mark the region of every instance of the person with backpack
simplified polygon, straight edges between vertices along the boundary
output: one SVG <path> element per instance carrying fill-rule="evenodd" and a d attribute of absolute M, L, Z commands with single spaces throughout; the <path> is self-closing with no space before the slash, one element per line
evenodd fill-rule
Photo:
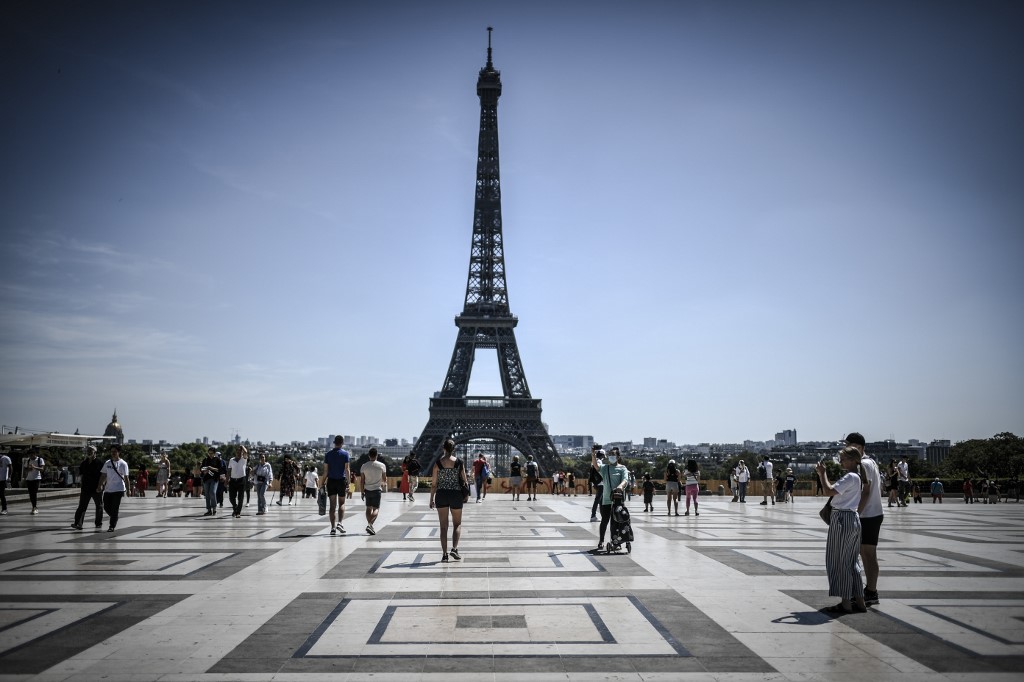
<path fill-rule="evenodd" d="M 528 454 L 526 465 L 526 484 L 528 495 L 528 501 L 536 501 L 537 489 L 537 483 L 539 476 L 539 466 L 532 454 Z"/>
<path fill-rule="evenodd" d="M 33 449 L 30 454 L 25 469 L 25 473 L 24 477 L 28 491 L 31 507 L 31 514 L 38 514 L 37 505 L 37 495 L 45 465 L 44 459 L 39 455 L 37 450 Z"/>
<path fill-rule="evenodd" d="M 484 485 L 486 481 L 487 462 L 484 453 L 478 453 L 477 459 L 473 461 L 472 465 L 474 473 L 474 481 L 476 488 L 476 503 L 481 503 L 482 497 L 485 497 L 484 489 Z"/>
<path fill-rule="evenodd" d="M 522 467 L 518 455 L 514 455 L 510 464 L 510 484 L 513 502 L 519 500 L 522 483 Z"/>
<path fill-rule="evenodd" d="M 776 497 L 776 483 L 773 474 L 773 464 L 768 455 L 762 455 L 762 461 L 758 467 L 759 477 L 762 483 L 762 491 L 764 498 L 760 504 L 767 507 L 769 498 L 771 498 L 771 505 L 774 506 Z"/>

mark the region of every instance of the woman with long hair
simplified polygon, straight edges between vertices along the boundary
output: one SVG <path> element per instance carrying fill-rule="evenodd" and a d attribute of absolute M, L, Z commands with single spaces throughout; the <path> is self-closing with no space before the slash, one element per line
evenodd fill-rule
<path fill-rule="evenodd" d="M 698 504 L 700 475 L 698 466 L 695 460 L 691 459 L 686 462 L 685 485 L 685 516 L 689 516 L 690 510 L 691 498 L 692 498 L 695 515 L 699 515 Z"/>
<path fill-rule="evenodd" d="M 675 515 L 679 516 L 678 505 L 680 494 L 679 470 L 674 459 L 668 461 L 668 463 L 665 475 L 665 485 L 667 501 L 667 515 L 671 516 L 673 511 L 673 502 L 675 507 Z"/>
<path fill-rule="evenodd" d="M 469 483 L 465 468 L 454 452 L 455 444 L 452 439 L 447 439 L 443 445 L 443 454 L 433 468 L 430 496 L 430 507 L 437 510 L 438 515 L 442 553 L 442 562 L 448 562 L 450 558 L 456 561 L 462 560 L 458 548 L 461 532 L 461 521 L 463 504 L 468 498 Z M 452 533 L 452 549 L 448 552 L 448 536 L 449 516 L 451 517 Z"/>

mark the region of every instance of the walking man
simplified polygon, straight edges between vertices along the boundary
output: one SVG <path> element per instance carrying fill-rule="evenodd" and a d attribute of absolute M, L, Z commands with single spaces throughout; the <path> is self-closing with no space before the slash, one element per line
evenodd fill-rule
<path fill-rule="evenodd" d="M 867 605 L 877 605 L 879 601 L 877 586 L 879 567 L 877 556 L 877 548 L 883 517 L 881 478 L 879 467 L 873 458 L 865 452 L 865 438 L 859 432 L 852 432 L 845 439 L 846 445 L 855 447 L 861 453 L 860 474 L 863 486 L 858 511 L 861 522 L 861 539 L 860 554 L 866 577 L 865 592 L 865 601 Z"/>
<path fill-rule="evenodd" d="M 775 506 L 775 480 L 773 476 L 773 464 L 768 455 L 763 455 L 761 463 L 758 468 L 759 476 L 762 483 L 762 490 L 764 498 L 760 505 L 767 506 L 769 497 L 771 497 L 771 505 Z"/>
<path fill-rule="evenodd" d="M 486 478 L 487 461 L 482 451 L 472 463 L 474 474 L 474 480 L 476 488 L 476 503 L 480 503 L 484 485 Z"/>
<path fill-rule="evenodd" d="M 386 467 L 383 463 L 378 461 L 378 453 L 376 448 L 370 448 L 367 454 L 370 461 L 363 464 L 360 470 L 360 476 L 362 492 L 361 497 L 365 504 L 365 513 L 368 524 L 366 529 L 367 535 L 375 535 L 374 523 L 378 516 L 382 493 L 387 493 L 387 486 Z"/>
<path fill-rule="evenodd" d="M 29 496 L 31 507 L 31 514 L 37 514 L 37 500 L 38 490 L 42 479 L 42 475 L 45 465 L 44 459 L 38 453 L 34 447 L 30 452 L 25 469 L 24 477 Z"/>
<path fill-rule="evenodd" d="M 247 449 L 239 444 L 235 449 L 234 456 L 228 461 L 227 465 L 229 480 L 228 484 L 229 492 L 229 500 L 232 506 L 233 518 L 240 518 L 244 497 L 247 478 L 247 470 L 248 466 L 247 457 Z"/>
<path fill-rule="evenodd" d="M 79 472 L 81 481 L 79 505 L 75 513 L 74 520 L 71 527 L 77 530 L 83 530 L 84 518 L 91 500 L 95 506 L 95 528 L 101 528 L 103 518 L 102 495 L 98 488 L 103 464 L 97 457 L 97 448 L 90 444 L 87 448 L 86 457 L 80 465 Z"/>
<path fill-rule="evenodd" d="M 345 530 L 341 522 L 344 517 L 344 511 L 346 491 L 350 477 L 350 454 L 342 448 L 343 438 L 340 434 L 334 437 L 334 448 L 325 454 L 324 476 L 326 491 L 329 501 L 329 519 L 331 526 L 330 535 L 345 534 Z"/>
<path fill-rule="evenodd" d="M 902 507 L 906 507 L 906 499 L 909 489 L 909 466 L 905 455 L 901 457 L 899 464 L 897 464 L 898 478 L 898 506 Z"/>
<path fill-rule="evenodd" d="M 118 519 L 121 501 L 130 485 L 128 477 L 129 471 L 127 462 L 120 458 L 120 446 L 115 444 L 110 447 L 110 458 L 102 465 L 97 491 L 102 491 L 103 497 L 103 507 L 109 518 L 109 526 L 106 532 L 114 532 Z"/>
<path fill-rule="evenodd" d="M 0 515 L 8 515 L 7 502 L 5 490 L 9 486 L 11 478 L 12 462 L 8 455 L 4 454 L 0 454 L 0 505 L 3 505 L 0 509 Z"/>

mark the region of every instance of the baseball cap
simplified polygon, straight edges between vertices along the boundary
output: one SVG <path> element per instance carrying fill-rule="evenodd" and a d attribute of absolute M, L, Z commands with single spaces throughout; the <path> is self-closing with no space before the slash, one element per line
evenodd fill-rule
<path fill-rule="evenodd" d="M 857 432 L 853 432 L 845 437 L 845 442 L 849 444 L 854 444 L 863 446 L 867 444 L 866 443 L 864 436 Z"/>

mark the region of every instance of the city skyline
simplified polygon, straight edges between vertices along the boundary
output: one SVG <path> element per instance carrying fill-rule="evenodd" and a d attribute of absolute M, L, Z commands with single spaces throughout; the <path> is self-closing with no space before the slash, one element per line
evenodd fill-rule
<path fill-rule="evenodd" d="M 651 434 L 680 443 L 736 443 L 795 427 L 802 441 L 834 440 L 855 429 L 870 439 L 963 440 L 1024 431 L 1024 318 L 1019 292 L 1024 291 L 1023 94 L 1018 87 L 1024 7 L 1002 2 L 838 6 L 652 1 L 633 4 L 524 2 L 512 7 L 397 2 L 381 8 L 334 2 L 75 5 L 28 2 L 1 8 L 8 102 L 1 128 L 0 224 L 8 256 L 0 273 L 0 422 L 25 429 L 101 431 L 115 408 L 129 432 L 179 442 L 223 431 L 281 443 L 355 424 L 382 437 L 417 437 L 450 360 L 468 264 L 479 107 L 474 88 L 490 26 L 504 90 L 498 109 L 508 289 L 525 371 L 552 434 L 591 433 L 640 441 Z M 470 393 L 500 395 L 496 357 L 477 356 Z"/>

